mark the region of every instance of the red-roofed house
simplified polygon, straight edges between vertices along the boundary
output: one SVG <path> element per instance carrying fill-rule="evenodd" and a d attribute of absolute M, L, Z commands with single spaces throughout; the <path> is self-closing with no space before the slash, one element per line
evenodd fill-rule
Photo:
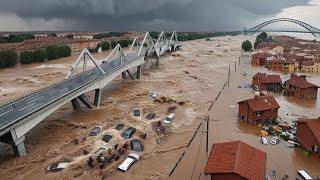
<path fill-rule="evenodd" d="M 276 120 L 278 116 L 278 110 L 280 107 L 276 100 L 273 96 L 256 96 L 255 98 L 249 99 L 239 102 L 238 101 L 239 106 L 238 113 L 238 119 L 241 120 L 249 122 L 252 124 L 256 124 L 263 121 L 274 120 Z"/>
<path fill-rule="evenodd" d="M 218 180 L 224 180 L 228 179 L 237 180 L 249 179 L 256 180 L 265 180 L 266 162 L 266 153 L 259 150 L 243 142 L 239 141 L 233 141 L 235 142 L 217 143 L 212 145 L 212 148 L 206 165 L 205 172 L 206 175 L 211 175 L 211 179 Z"/>
<path fill-rule="evenodd" d="M 281 85 L 282 81 L 281 80 L 280 75 L 266 75 L 266 73 L 257 73 L 257 74 L 253 76 L 252 85 L 256 90 L 263 91 L 268 90 L 278 92 L 281 90 Z"/>
<path fill-rule="evenodd" d="M 300 144 L 303 148 L 311 152 L 313 152 L 319 155 L 320 155 L 320 119 L 310 119 L 308 120 L 303 120 L 297 121 L 297 127 L 296 138 L 296 142 Z"/>
<path fill-rule="evenodd" d="M 251 64 L 254 66 L 262 66 L 266 65 L 267 61 L 267 58 L 272 56 L 271 54 L 263 53 L 257 53 L 253 55 L 252 54 Z"/>
<path fill-rule="evenodd" d="M 293 97 L 303 98 L 312 99 L 316 99 L 317 97 L 318 86 L 308 82 L 305 75 L 300 75 L 300 76 L 293 74 L 292 74 L 290 79 L 285 82 L 286 90 L 286 94 Z"/>

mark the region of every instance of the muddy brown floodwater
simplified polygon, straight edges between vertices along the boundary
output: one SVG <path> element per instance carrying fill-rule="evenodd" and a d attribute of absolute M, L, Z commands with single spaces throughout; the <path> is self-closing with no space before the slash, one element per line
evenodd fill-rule
<path fill-rule="evenodd" d="M 320 175 L 320 160 L 311 156 L 305 157 L 299 149 L 287 148 L 283 142 L 277 145 L 260 145 L 259 140 L 259 127 L 237 122 L 237 102 L 253 96 L 253 90 L 244 86 L 251 83 L 251 77 L 258 71 L 266 72 L 265 68 L 255 68 L 250 66 L 250 56 L 243 56 L 235 73 L 234 62 L 238 63 L 242 41 L 246 39 L 254 40 L 254 37 L 237 36 L 233 37 L 226 36 L 214 38 L 210 41 L 200 40 L 191 41 L 182 43 L 182 50 L 161 58 L 159 68 L 143 68 L 143 75 L 141 80 L 122 80 L 119 76 L 115 79 L 104 89 L 101 109 L 88 110 L 84 107 L 80 110 L 74 111 L 69 103 L 65 105 L 47 118 L 26 135 L 27 156 L 19 158 L 9 155 L 2 157 L 0 167 L 0 179 L 102 179 L 106 178 L 111 179 L 210 179 L 203 174 L 208 155 L 205 151 L 205 128 L 203 120 L 206 115 L 210 115 L 209 148 L 213 143 L 237 140 L 241 140 L 267 153 L 267 171 L 275 170 L 278 179 L 288 174 L 290 179 L 294 179 L 295 171 L 303 169 L 315 177 Z M 40 64 L 36 64 L 0 70 L 0 96 L 2 101 L 7 101 L 16 97 L 65 78 L 67 72 L 76 57 L 71 57 Z M 119 123 L 123 123 L 126 127 L 132 126 L 139 130 L 133 138 L 138 138 L 139 132 L 147 132 L 147 138 L 142 141 L 144 149 L 140 159 L 125 174 L 115 169 L 120 162 L 114 163 L 101 170 L 97 167 L 90 169 L 86 163 L 88 156 L 94 153 L 99 147 L 110 148 L 117 143 L 121 144 L 125 142 L 114 128 Z M 284 120 L 293 121 L 302 116 L 313 118 L 320 116 L 320 100 L 308 102 L 284 97 L 278 94 L 274 94 L 280 105 L 280 117 Z M 169 102 L 158 103 L 153 101 L 150 96 L 150 91 L 156 91 L 161 96 L 171 99 L 179 103 L 174 120 L 165 133 L 160 135 L 152 129 L 153 123 L 163 119 L 168 113 Z M 71 165 L 64 171 L 55 173 L 48 173 L 44 170 L 51 163 L 63 159 L 72 161 Z M 230 87 L 226 87 L 212 107 L 211 111 L 207 111 L 210 105 L 221 90 L 227 79 L 229 64 L 231 69 Z M 97 137 L 88 137 L 89 130 L 97 125 L 103 126 L 103 132 Z M 101 142 L 101 136 L 106 133 L 112 134 L 113 138 L 110 143 Z M 131 110 L 136 107 L 141 108 L 143 115 L 139 118 L 134 117 Z M 201 122 L 203 123 L 190 146 L 186 148 L 187 144 L 193 135 L 195 130 Z M 320 75 L 311 75 L 308 79 L 319 86 Z M 170 172 L 184 151 L 185 155 L 171 176 L 169 177 Z M 150 111 L 157 113 L 155 119 L 151 121 L 144 117 Z M 99 58 L 106 56 L 108 52 L 93 55 Z M 83 149 L 89 150 L 89 155 L 83 155 Z M 289 75 L 281 75 L 282 79 L 287 80 Z M 91 100 L 94 94 L 87 93 Z M 8 152 L 11 147 L 5 147 Z M 123 155 L 120 161 L 124 159 Z"/>

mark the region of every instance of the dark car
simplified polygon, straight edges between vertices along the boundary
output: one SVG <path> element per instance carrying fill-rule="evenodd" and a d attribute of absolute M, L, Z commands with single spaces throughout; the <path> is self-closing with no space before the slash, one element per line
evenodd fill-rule
<path fill-rule="evenodd" d="M 140 116 L 141 115 L 140 110 L 141 109 L 134 109 L 133 111 L 133 115 L 136 116 Z"/>
<path fill-rule="evenodd" d="M 108 134 L 107 134 L 103 136 L 102 140 L 107 143 L 111 140 L 113 136 Z"/>
<path fill-rule="evenodd" d="M 135 133 L 136 129 L 137 128 L 130 127 L 126 129 L 121 135 L 123 138 L 127 139 L 131 138 L 134 133 Z"/>
<path fill-rule="evenodd" d="M 122 129 L 123 129 L 124 125 L 123 124 L 119 124 L 114 128 L 119 131 Z"/>
<path fill-rule="evenodd" d="M 140 141 L 141 140 L 135 139 L 131 141 L 131 149 L 134 151 L 138 152 L 142 152 L 143 151 L 143 147 Z"/>
<path fill-rule="evenodd" d="M 150 120 L 154 119 L 156 114 L 153 112 L 149 112 L 146 117 L 146 118 Z"/>
<path fill-rule="evenodd" d="M 90 132 L 89 136 L 96 136 L 101 132 L 102 128 L 102 126 L 97 126 L 93 128 Z"/>

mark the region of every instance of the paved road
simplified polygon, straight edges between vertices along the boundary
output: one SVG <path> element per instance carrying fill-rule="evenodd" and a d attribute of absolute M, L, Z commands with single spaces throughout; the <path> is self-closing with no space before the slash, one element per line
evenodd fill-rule
<path fill-rule="evenodd" d="M 38 111 L 50 104 L 69 94 L 73 93 L 77 90 L 84 86 L 88 85 L 90 83 L 95 81 L 102 76 L 101 72 L 98 68 L 94 68 L 93 70 L 85 72 L 68 80 L 63 81 L 46 89 L 31 94 L 23 98 L 21 98 L 12 103 L 0 107 L 0 132 L 13 124 Z M 120 66 L 120 60 L 118 59 L 107 63 L 103 63 L 100 67 L 104 70 L 106 74 L 110 73 L 114 70 L 122 67 L 127 63 L 136 59 L 138 54 L 134 53 L 131 53 L 127 55 L 127 61 L 123 60 L 123 64 Z"/>

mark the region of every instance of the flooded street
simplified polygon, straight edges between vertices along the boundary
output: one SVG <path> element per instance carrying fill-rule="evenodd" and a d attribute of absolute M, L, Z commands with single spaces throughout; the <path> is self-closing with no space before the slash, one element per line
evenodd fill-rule
<path fill-rule="evenodd" d="M 253 75 L 257 72 L 266 72 L 270 74 L 278 74 L 261 67 L 250 67 L 250 56 L 242 56 L 239 65 L 239 60 L 241 43 L 246 39 L 253 40 L 253 36 L 227 36 L 213 38 L 212 41 L 196 40 L 182 43 L 182 50 L 161 57 L 159 68 L 152 67 L 148 69 L 144 66 L 142 78 L 138 80 L 123 80 L 120 76 L 115 79 L 104 89 L 102 103 L 99 109 L 89 110 L 83 107 L 81 110 L 73 111 L 71 103 L 65 105 L 47 118 L 26 135 L 26 142 L 27 156 L 19 158 L 10 155 L 2 157 L 0 167 L 0 179 L 70 179 L 74 178 L 83 179 L 169 179 L 169 174 L 181 155 L 185 152 L 184 156 L 170 178 L 175 179 L 210 179 L 203 174 L 207 158 L 213 143 L 240 140 L 245 142 L 267 153 L 267 171 L 275 170 L 278 180 L 288 173 L 290 179 L 294 179 L 296 170 L 304 169 L 314 177 L 320 177 L 320 159 L 312 156 L 305 157 L 299 148 L 287 148 L 283 142 L 276 145 L 261 145 L 259 139 L 260 128 L 237 121 L 238 106 L 237 102 L 254 96 L 254 91 L 250 88 L 245 87 L 251 83 Z M 0 70 L 0 93 L 1 103 L 64 79 L 76 57 L 70 57 L 39 64 L 26 65 Z M 101 147 L 111 148 L 114 143 L 125 143 L 118 131 L 113 128 L 119 123 L 137 128 L 137 133 L 147 133 L 146 139 L 142 141 L 144 149 L 139 160 L 125 173 L 117 171 L 118 162 L 101 169 L 97 168 L 89 169 L 86 162 L 90 155 L 83 155 L 83 150 L 88 150 L 91 154 Z M 279 115 L 282 120 L 294 121 L 302 117 L 315 118 L 320 117 L 320 98 L 312 101 L 305 101 L 284 97 L 279 94 L 274 94 L 280 106 Z M 157 92 L 159 97 L 163 97 L 179 104 L 173 121 L 164 134 L 158 134 L 153 127 L 156 122 L 165 118 L 170 102 L 155 102 L 150 96 L 150 92 Z M 51 163 L 63 159 L 72 160 L 72 165 L 64 171 L 55 173 L 46 173 L 46 167 Z M 205 133 L 206 129 L 204 119 L 207 114 L 210 118 L 209 125 L 209 152 L 205 152 L 206 137 Z M 101 135 L 96 137 L 88 137 L 90 130 L 100 124 L 103 128 Z M 307 77 L 310 82 L 320 85 L 320 75 L 313 74 Z M 110 143 L 104 143 L 100 139 L 105 132 L 112 134 L 113 138 Z M 132 113 L 133 108 L 141 108 L 142 117 L 134 117 Z M 230 85 L 221 90 L 228 79 L 229 64 L 231 69 Z M 147 112 L 155 112 L 157 116 L 152 120 L 146 119 Z M 98 59 L 102 59 L 111 51 L 93 55 Z M 200 123 L 202 123 L 198 132 L 188 148 L 188 144 Z M 290 74 L 280 74 L 283 81 L 289 79 Z M 221 91 L 219 98 L 214 103 L 210 111 L 207 110 Z M 93 93 L 88 93 L 89 100 L 93 101 Z M 4 147 L 10 151 L 12 147 Z M 120 162 L 125 158 L 121 157 Z"/>

